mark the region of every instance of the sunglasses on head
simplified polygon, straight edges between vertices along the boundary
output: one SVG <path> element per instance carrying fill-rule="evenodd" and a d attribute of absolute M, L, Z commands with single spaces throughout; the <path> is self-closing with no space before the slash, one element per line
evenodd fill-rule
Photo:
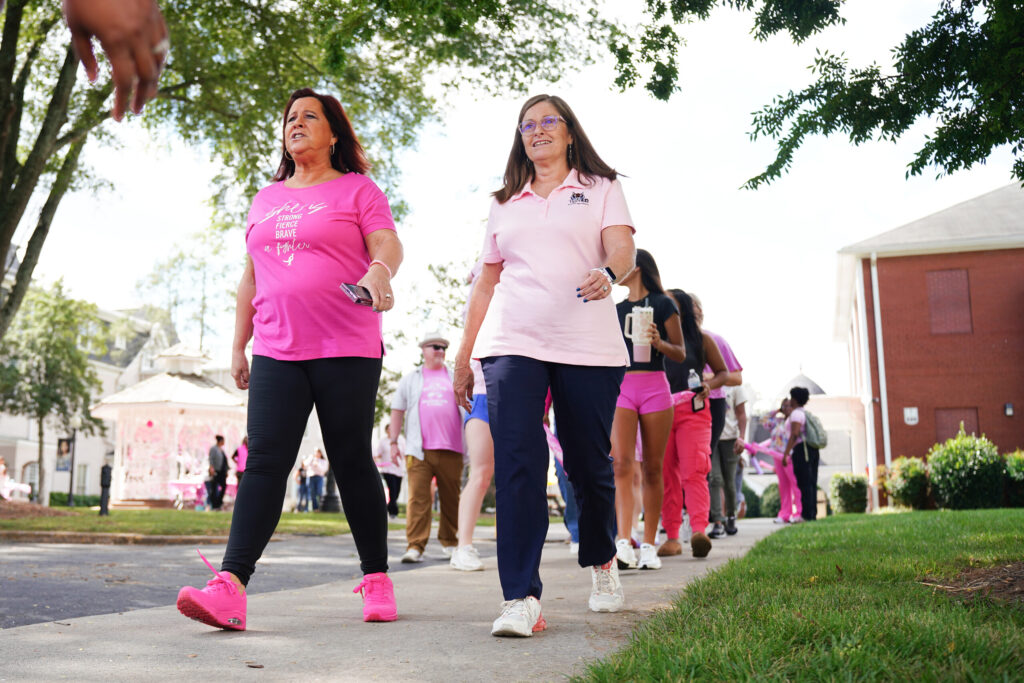
<path fill-rule="evenodd" d="M 445 351 L 447 348 L 447 346 L 439 344 L 428 344 L 427 347 L 432 349 L 436 351 Z"/>

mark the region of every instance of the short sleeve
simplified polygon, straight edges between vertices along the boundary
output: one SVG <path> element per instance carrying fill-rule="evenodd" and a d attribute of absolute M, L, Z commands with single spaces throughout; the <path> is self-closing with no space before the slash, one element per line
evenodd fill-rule
<path fill-rule="evenodd" d="M 733 387 L 734 397 L 734 406 L 742 405 L 748 402 L 748 397 L 747 392 L 743 385 Z"/>
<path fill-rule="evenodd" d="M 381 229 L 395 230 L 395 224 L 388 200 L 384 193 L 372 180 L 367 179 L 357 196 L 357 209 L 359 217 L 359 227 L 363 237 Z"/>
<path fill-rule="evenodd" d="M 792 411 L 790 418 L 791 422 L 798 423 L 802 425 L 806 423 L 806 418 L 805 413 L 803 409 L 798 408 Z"/>
<path fill-rule="evenodd" d="M 608 181 L 608 187 L 604 197 L 604 209 L 601 222 L 601 230 L 613 226 L 624 225 L 629 226 L 634 234 L 636 232 L 633 223 L 625 198 L 621 183 L 617 180 Z"/>
<path fill-rule="evenodd" d="M 495 230 L 496 230 L 496 217 L 500 210 L 500 206 L 495 198 L 492 203 L 488 218 L 484 241 L 481 251 L 480 262 L 488 264 L 496 264 L 504 261 L 497 245 Z"/>
<path fill-rule="evenodd" d="M 725 339 L 720 336 L 716 335 L 716 341 L 720 350 L 727 369 L 730 372 L 742 371 L 743 367 L 739 362 L 729 344 Z"/>
<path fill-rule="evenodd" d="M 655 311 L 655 318 L 659 323 L 663 323 L 673 316 L 678 314 L 678 310 L 675 303 L 668 295 L 656 298 Z"/>

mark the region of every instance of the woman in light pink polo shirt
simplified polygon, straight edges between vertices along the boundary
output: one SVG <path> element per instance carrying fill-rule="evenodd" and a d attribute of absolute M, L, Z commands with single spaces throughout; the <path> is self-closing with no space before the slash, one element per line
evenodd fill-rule
<path fill-rule="evenodd" d="M 374 409 L 382 363 L 381 312 L 393 307 L 390 278 L 403 260 L 387 198 L 365 174 L 369 166 L 345 112 L 335 98 L 302 88 L 291 95 L 282 122 L 283 152 L 275 183 L 258 191 L 248 215 L 246 268 L 238 289 L 232 372 L 238 388 L 249 391 L 248 416 L 249 453 L 245 475 L 236 499 L 229 540 L 220 569 L 204 589 L 182 587 L 176 604 L 184 615 L 219 628 L 245 630 L 246 613 L 245 587 L 279 520 L 288 480 L 313 406 L 317 409 L 328 459 L 339 483 L 342 503 L 361 561 L 365 621 L 393 621 L 397 614 L 392 585 L 387 575 L 387 509 L 371 450 Z M 364 286 L 373 305 L 357 305 L 340 287 L 345 283 Z M 253 338 L 252 371 L 244 349 Z"/>
<path fill-rule="evenodd" d="M 479 358 L 483 369 L 494 452 L 498 523 L 498 569 L 505 602 L 491 634 L 502 636 L 528 636 L 545 626 L 539 603 L 542 587 L 538 569 L 548 526 L 546 479 L 549 455 L 542 419 L 546 394 L 551 391 L 565 468 L 580 503 L 579 565 L 591 568 L 593 588 L 589 605 L 594 611 L 618 611 L 624 603 L 614 558 L 614 478 L 610 456 L 610 430 L 620 386 L 628 359 L 610 292 L 612 282 L 634 268 L 633 226 L 616 172 L 600 159 L 571 109 L 561 98 L 540 94 L 527 100 L 519 113 L 502 189 L 495 191 L 482 253 L 484 266 L 471 297 L 464 336 L 456 359 L 454 389 L 467 410 L 474 390 L 470 359 Z"/>

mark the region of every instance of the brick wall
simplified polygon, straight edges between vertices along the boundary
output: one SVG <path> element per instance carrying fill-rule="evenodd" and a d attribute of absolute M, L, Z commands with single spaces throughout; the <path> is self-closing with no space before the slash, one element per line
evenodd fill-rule
<path fill-rule="evenodd" d="M 957 416 L 976 417 L 977 426 L 1004 451 L 1024 447 L 1024 249 L 878 258 L 878 278 L 885 358 L 892 457 L 907 455 L 923 456 Z M 873 394 L 879 396 L 869 258 L 863 260 L 871 354 Z M 875 404 L 878 462 L 884 462 L 879 404 Z M 912 427 L 904 422 L 904 407 L 917 407 L 920 422 Z M 1004 403 L 1014 403 L 1015 417 L 1004 416 Z M 969 305 L 969 324 L 965 324 L 963 306 Z M 960 270 L 966 271 L 966 290 L 961 275 Z"/>

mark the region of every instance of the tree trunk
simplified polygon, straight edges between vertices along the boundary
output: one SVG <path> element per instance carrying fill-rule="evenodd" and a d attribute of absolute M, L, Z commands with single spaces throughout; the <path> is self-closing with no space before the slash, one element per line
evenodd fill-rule
<path fill-rule="evenodd" d="M 44 456 L 44 418 L 37 416 L 37 422 L 38 428 L 37 432 L 38 446 L 37 469 L 37 484 L 36 503 L 48 507 L 49 505 L 49 497 L 48 492 L 44 491 L 46 481 L 45 477 Z"/>
<path fill-rule="evenodd" d="M 27 245 L 23 260 L 20 265 L 11 291 L 0 308 L 0 339 L 4 336 L 12 321 L 32 280 L 32 274 L 37 263 L 57 208 L 69 186 L 73 175 L 78 167 L 80 154 L 87 141 L 87 135 L 83 135 L 80 139 L 73 143 L 56 176 L 46 201 L 40 212 L 39 219 Z"/>

